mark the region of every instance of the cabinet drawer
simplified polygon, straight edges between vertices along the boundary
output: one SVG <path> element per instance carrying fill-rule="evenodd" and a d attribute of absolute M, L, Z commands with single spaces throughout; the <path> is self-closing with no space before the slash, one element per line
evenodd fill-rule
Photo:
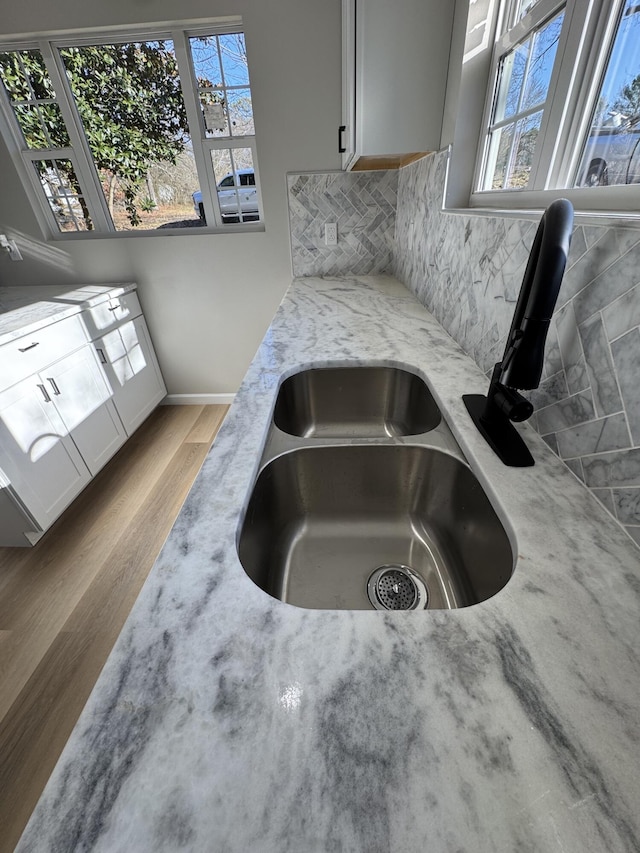
<path fill-rule="evenodd" d="M 109 299 L 83 311 L 83 316 L 91 341 L 102 335 L 124 322 L 131 320 L 143 313 L 136 292 L 132 291 Z"/>
<path fill-rule="evenodd" d="M 23 336 L 0 347 L 0 390 L 7 388 L 47 367 L 68 353 L 72 352 L 87 343 L 87 337 L 80 315 L 75 315 L 51 324 L 29 335 Z"/>

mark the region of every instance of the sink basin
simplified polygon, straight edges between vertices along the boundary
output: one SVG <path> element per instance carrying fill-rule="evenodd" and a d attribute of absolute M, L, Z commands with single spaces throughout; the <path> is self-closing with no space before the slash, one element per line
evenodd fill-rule
<path fill-rule="evenodd" d="M 281 431 L 295 436 L 319 438 L 380 437 L 411 435 L 427 432 L 438 426 L 441 418 L 440 412 L 426 384 L 415 374 L 398 368 L 365 366 L 311 369 L 302 371 L 286 379 L 280 388 L 274 412 L 274 423 Z"/>
<path fill-rule="evenodd" d="M 339 445 L 302 448 L 283 454 L 268 464 L 258 476 L 239 535 L 238 546 L 240 560 L 248 576 L 267 593 L 283 601 L 305 608 L 344 609 L 447 609 L 468 606 L 490 598 L 507 584 L 513 569 L 513 554 L 506 532 L 474 474 L 463 462 L 448 454 L 430 447 L 399 445 Z"/>

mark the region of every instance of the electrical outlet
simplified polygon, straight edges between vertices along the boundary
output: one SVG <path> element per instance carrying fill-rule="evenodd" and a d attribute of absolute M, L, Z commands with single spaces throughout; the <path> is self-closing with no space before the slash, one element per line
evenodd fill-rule
<path fill-rule="evenodd" d="M 23 259 L 15 241 L 7 238 L 6 235 L 0 235 L 0 247 L 7 252 L 11 260 L 16 261 L 22 261 Z"/>
<path fill-rule="evenodd" d="M 338 241 L 337 232 L 337 223 L 325 223 L 325 244 L 328 246 L 336 246 Z"/>

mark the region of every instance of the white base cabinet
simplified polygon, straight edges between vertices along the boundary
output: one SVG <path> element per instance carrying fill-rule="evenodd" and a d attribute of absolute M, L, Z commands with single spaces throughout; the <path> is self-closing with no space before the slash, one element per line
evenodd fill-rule
<path fill-rule="evenodd" d="M 131 292 L 75 314 L 0 347 L 0 399 L 0 546 L 33 545 L 163 398 L 166 391 L 136 294 Z M 65 342 L 71 351 L 65 352 Z"/>
<path fill-rule="evenodd" d="M 111 389 L 106 380 L 92 346 L 86 346 L 46 370 L 45 388 L 60 416 L 68 434 L 74 442 L 91 474 L 95 475 L 128 438 L 111 396 Z"/>
<path fill-rule="evenodd" d="M 40 530 L 46 529 L 90 480 L 91 474 L 51 398 L 46 392 L 44 377 L 38 375 L 24 381 L 0 394 L 0 450 L 6 482 Z"/>

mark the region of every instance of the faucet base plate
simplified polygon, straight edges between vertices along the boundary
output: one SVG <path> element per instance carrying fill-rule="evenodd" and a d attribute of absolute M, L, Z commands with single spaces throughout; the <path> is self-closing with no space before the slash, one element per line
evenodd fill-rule
<path fill-rule="evenodd" d="M 511 422 L 506 418 L 493 417 L 489 420 L 485 418 L 487 403 L 487 397 L 483 395 L 463 395 L 462 399 L 475 425 L 490 446 L 504 464 L 510 467 L 529 467 L 535 464 L 534 460 L 525 443 Z"/>

